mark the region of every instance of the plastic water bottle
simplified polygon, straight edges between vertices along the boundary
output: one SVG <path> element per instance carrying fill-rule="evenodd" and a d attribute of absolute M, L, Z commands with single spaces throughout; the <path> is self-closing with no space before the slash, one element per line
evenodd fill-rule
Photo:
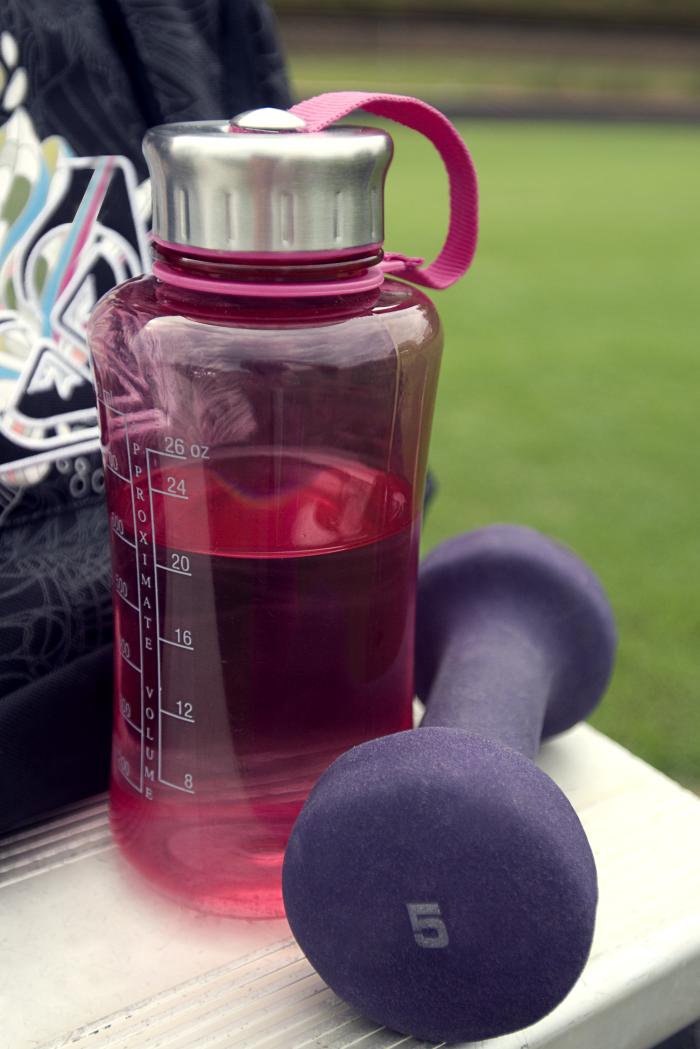
<path fill-rule="evenodd" d="M 153 274 L 125 282 L 104 297 L 92 317 L 90 335 L 98 397 L 111 529 L 115 619 L 115 706 L 111 806 L 114 835 L 129 860 L 165 893 L 202 910 L 245 917 L 281 915 L 280 868 L 288 833 L 314 781 L 338 754 L 357 743 L 411 726 L 415 584 L 423 487 L 442 341 L 437 311 L 422 290 L 387 276 L 383 255 L 383 186 L 393 147 L 388 133 L 373 127 L 338 126 L 310 132 L 292 112 L 261 110 L 230 122 L 164 125 L 148 132 L 144 146 L 153 188 Z"/>

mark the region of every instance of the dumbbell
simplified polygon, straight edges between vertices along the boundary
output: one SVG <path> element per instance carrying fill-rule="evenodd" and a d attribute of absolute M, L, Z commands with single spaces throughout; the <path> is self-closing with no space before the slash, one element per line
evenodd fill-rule
<path fill-rule="evenodd" d="M 593 573 L 570 551 L 530 529 L 501 524 L 445 541 L 422 562 L 419 578 L 416 641 L 416 692 L 428 705 L 421 727 L 364 743 L 341 755 L 316 783 L 292 831 L 283 866 L 284 901 L 291 930 L 313 966 L 338 995 L 379 1024 L 429 1041 L 481 1040 L 523 1028 L 549 1013 L 567 994 L 581 974 L 591 948 L 597 900 L 597 879 L 593 855 L 578 817 L 558 786 L 531 762 L 542 738 L 562 731 L 586 716 L 603 694 L 611 674 L 616 642 L 614 621 L 605 594 Z"/>

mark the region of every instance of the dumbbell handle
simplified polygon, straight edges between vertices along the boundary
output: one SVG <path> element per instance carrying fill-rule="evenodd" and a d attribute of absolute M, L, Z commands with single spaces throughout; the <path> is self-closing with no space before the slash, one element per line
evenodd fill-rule
<path fill-rule="evenodd" d="M 416 639 L 416 690 L 428 707 L 425 726 L 459 727 L 514 747 L 529 759 L 536 755 L 542 736 L 556 735 L 588 716 L 603 695 L 611 674 L 616 646 L 616 629 L 610 605 L 597 577 L 573 552 L 531 529 L 499 524 L 459 536 L 440 545 L 425 558 L 419 569 Z"/>
<path fill-rule="evenodd" d="M 477 609 L 472 619 L 453 630 L 442 651 L 439 667 L 426 700 L 427 709 L 421 727 L 456 727 L 510 746 L 532 759 L 539 749 L 550 683 L 562 655 L 556 652 L 541 621 L 529 619 L 522 608 L 503 609 L 497 606 Z"/>

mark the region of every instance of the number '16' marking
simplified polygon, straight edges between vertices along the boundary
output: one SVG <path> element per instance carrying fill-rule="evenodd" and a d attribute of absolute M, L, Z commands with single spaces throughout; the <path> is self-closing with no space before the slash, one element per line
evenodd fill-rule
<path fill-rule="evenodd" d="M 415 942 L 422 948 L 443 948 L 449 944 L 449 938 L 447 928 L 441 914 L 439 902 L 425 902 L 423 903 L 407 903 L 406 906 L 414 935 Z"/>

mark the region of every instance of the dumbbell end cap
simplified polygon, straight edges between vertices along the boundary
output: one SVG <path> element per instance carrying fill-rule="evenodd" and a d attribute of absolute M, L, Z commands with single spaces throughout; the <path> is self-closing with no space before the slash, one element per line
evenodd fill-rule
<path fill-rule="evenodd" d="M 542 1018 L 564 998 L 580 975 L 589 953 L 595 921 L 597 882 L 594 860 L 581 824 L 567 799 L 545 774 L 511 748 L 450 728 L 422 728 L 371 741 L 343 754 L 323 775 L 309 797 L 292 833 L 283 867 L 283 891 L 290 928 L 313 965 L 336 993 L 378 1023 L 425 1040 L 476 1041 L 518 1030 Z"/>
<path fill-rule="evenodd" d="M 526 630 L 529 623 L 543 623 L 542 638 L 552 649 L 552 664 L 560 669 L 552 676 L 543 727 L 542 739 L 562 732 L 586 718 L 602 698 L 612 673 L 617 643 L 616 627 L 611 607 L 600 581 L 584 561 L 564 545 L 526 526 L 496 524 L 450 538 L 431 551 L 421 563 L 419 577 L 418 616 L 416 632 L 416 693 L 426 701 L 445 646 L 449 642 L 454 628 L 476 608 L 481 616 L 485 610 L 503 608 L 505 616 L 519 613 Z"/>

